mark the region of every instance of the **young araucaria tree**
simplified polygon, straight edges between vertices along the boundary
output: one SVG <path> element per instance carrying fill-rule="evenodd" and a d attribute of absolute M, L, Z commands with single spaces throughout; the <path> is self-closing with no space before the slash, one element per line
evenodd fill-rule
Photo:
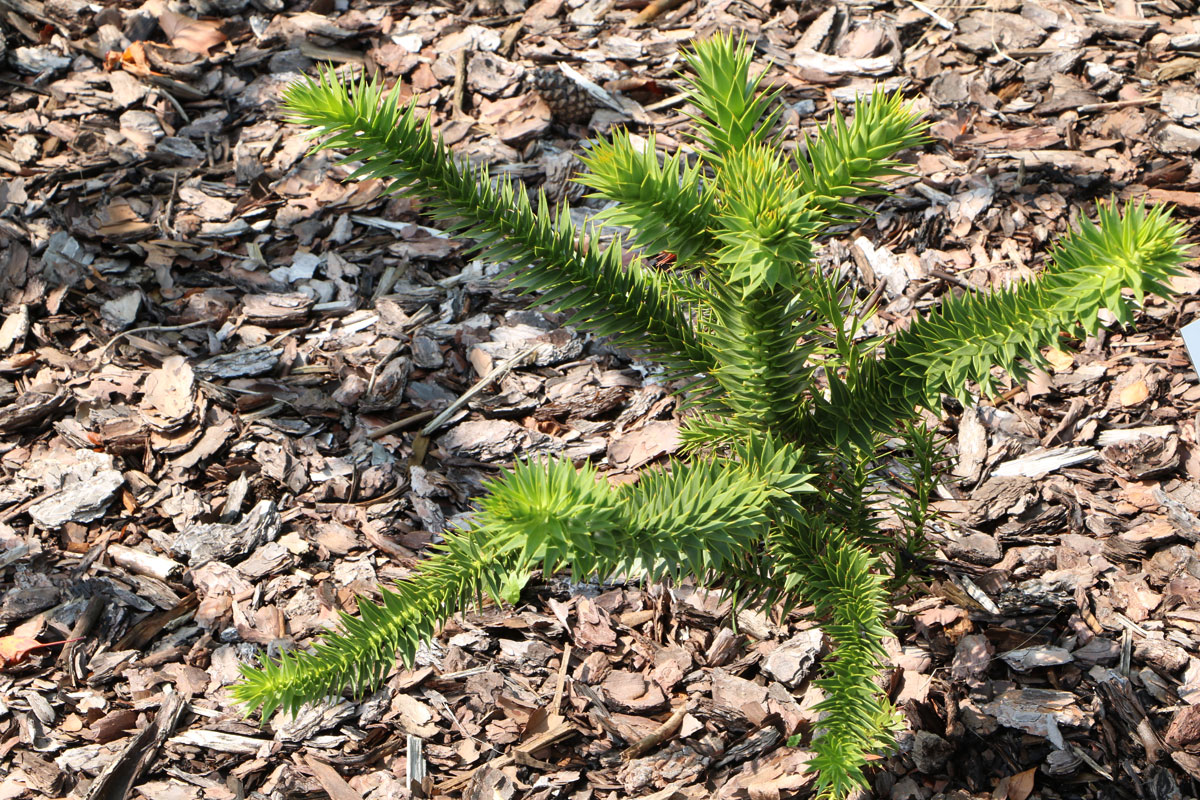
<path fill-rule="evenodd" d="M 521 462 L 492 482 L 468 526 L 452 532 L 411 578 L 392 587 L 312 648 L 246 667 L 235 693 L 249 708 L 292 709 L 349 687 L 359 693 L 375 684 L 437 631 L 444 620 L 484 596 L 514 603 L 530 576 L 565 571 L 578 581 L 616 576 L 719 586 L 737 601 L 790 609 L 810 605 L 833 647 L 824 662 L 811 768 L 824 795 L 842 797 L 865 781 L 861 769 L 870 753 L 887 748 L 895 715 L 876 684 L 889 610 L 886 551 L 897 538 L 879 526 L 873 473 L 900 431 L 918 454 L 931 452 L 925 428 L 912 424 L 921 408 L 939 412 L 943 394 L 971 402 L 972 387 L 990 394 L 997 366 L 1019 381 L 1068 330 L 1078 336 L 1097 330 L 1103 309 L 1125 324 L 1147 291 L 1161 294 L 1184 257 L 1180 228 L 1158 207 L 1102 208 L 1054 247 L 1039 278 L 994 293 L 947 296 L 932 313 L 885 339 L 858 335 L 871 312 L 846 285 L 817 267 L 813 251 L 832 226 L 861 212 L 854 199 L 879 191 L 881 179 L 897 172 L 896 153 L 924 142 L 923 125 L 899 96 L 876 93 L 856 104 L 849 122 L 839 113 L 790 152 L 777 137 L 778 98 L 749 76 L 753 50 L 726 36 L 698 43 L 686 58 L 692 72 L 687 89 L 695 119 L 688 150 L 665 158 L 622 133 L 591 148 L 581 182 L 614 205 L 599 217 L 630 232 L 604 249 L 575 229 L 566 208 L 553 211 L 543 195 L 532 201 L 522 187 L 456 160 L 415 108 L 368 80 L 344 83 L 331 72 L 292 87 L 286 101 L 293 116 L 358 165 L 351 178 L 379 177 L 420 200 L 425 211 L 491 259 L 507 263 L 510 280 L 549 309 L 571 311 L 570 322 L 663 365 L 691 408 L 682 430 L 685 458 L 645 472 L 635 485 L 611 487 L 593 467 L 550 460 Z M 654 270 L 648 260 L 660 251 L 675 254 L 677 270 Z M 908 503 L 911 534 L 919 536 L 924 503 Z M 912 477 L 928 496 L 931 458 Z"/>

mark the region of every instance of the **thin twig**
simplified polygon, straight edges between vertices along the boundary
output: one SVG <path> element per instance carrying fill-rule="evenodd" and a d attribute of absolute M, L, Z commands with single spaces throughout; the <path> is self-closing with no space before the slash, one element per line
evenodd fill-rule
<path fill-rule="evenodd" d="M 688 100 L 688 96 L 682 92 L 647 105 L 643 106 L 644 110 L 648 111 L 655 111 L 683 104 Z M 684 121 L 690 120 L 690 117 L 683 117 Z"/>
<path fill-rule="evenodd" d="M 89 377 L 102 367 L 109 350 L 121 339 L 132 335 L 151 332 L 172 332 L 208 324 L 211 320 L 199 320 L 190 323 L 173 326 L 147 326 L 120 332 L 111 338 L 98 355 L 96 362 L 83 377 Z"/>
<path fill-rule="evenodd" d="M 674 734 L 680 727 L 687 712 L 686 705 L 674 711 L 671 717 L 649 734 L 632 745 L 622 752 L 621 757 L 623 761 L 629 761 L 651 751 Z"/>
<path fill-rule="evenodd" d="M 47 500 L 62 493 L 65 489 L 60 488 L 48 492 L 44 494 L 27 500 L 14 507 L 7 510 L 0 514 L 0 523 L 6 523 L 23 513 L 36 504 L 44 500 Z"/>
<path fill-rule="evenodd" d="M 1022 67 L 1023 63 L 1014 58 L 1001 48 L 996 40 L 995 33 L 996 28 L 995 15 L 995 10 L 992 13 L 992 24 L 989 30 L 989 34 L 991 42 L 997 54 L 1003 58 Z"/>
<path fill-rule="evenodd" d="M 455 78 L 452 90 L 452 106 L 457 115 L 461 116 L 465 115 L 465 97 L 467 70 L 467 48 L 462 48 L 455 54 Z"/>
<path fill-rule="evenodd" d="M 151 89 L 169 101 L 180 115 L 185 124 L 191 124 L 191 119 L 179 101 L 163 87 L 155 84 Z"/>
<path fill-rule="evenodd" d="M 953 32 L 955 29 L 954 23 L 939 14 L 931 8 L 918 0 L 908 0 L 909 3 L 917 9 L 928 16 L 938 25 L 943 28 Z"/>
<path fill-rule="evenodd" d="M 652 21 L 662 14 L 682 4 L 683 0 L 652 0 L 628 25 L 632 28 L 647 24 Z"/>
<path fill-rule="evenodd" d="M 1146 97 L 1117 101 L 1080 105 L 1075 110 L 1079 114 L 1110 111 L 1133 107 L 1149 106 L 1159 103 L 1161 99 L 1161 94 L 1156 93 Z"/>
<path fill-rule="evenodd" d="M 419 412 L 402 419 L 395 421 L 375 430 L 368 434 L 367 438 L 371 440 L 376 440 L 396 431 L 408 428 L 425 421 L 434 415 L 434 412 L 428 410 Z"/>
<path fill-rule="evenodd" d="M 972 292 L 977 292 L 981 289 L 958 276 L 941 269 L 932 269 L 929 274 L 934 276 Z"/>
<path fill-rule="evenodd" d="M 526 359 L 536 351 L 536 346 L 528 346 L 516 355 L 498 364 L 463 394 L 420 430 L 421 436 L 428 436 L 440 427 L 463 406 L 482 391 L 494 381 L 499 379 L 513 368 L 524 363 Z"/>
<path fill-rule="evenodd" d="M 512 53 L 524 27 L 524 19 L 523 16 L 511 24 L 502 35 L 499 53 L 506 58 L 511 58 Z"/>
<path fill-rule="evenodd" d="M 99 619 L 101 613 L 106 605 L 103 596 L 98 593 L 91 596 L 83 612 L 77 619 L 71 631 L 68 642 L 61 652 L 55 663 L 63 667 L 72 686 L 77 686 L 79 677 L 77 671 L 72 663 L 73 655 L 79 642 L 88 634 Z"/>
<path fill-rule="evenodd" d="M 572 651 L 572 646 L 568 643 L 564 645 L 555 691 L 550 708 L 552 714 L 558 714 L 560 710 L 565 687 L 566 677 L 568 666 Z"/>

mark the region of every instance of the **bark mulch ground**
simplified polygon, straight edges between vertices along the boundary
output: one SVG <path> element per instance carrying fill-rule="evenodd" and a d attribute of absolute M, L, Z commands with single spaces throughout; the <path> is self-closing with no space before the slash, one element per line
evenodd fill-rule
<path fill-rule="evenodd" d="M 677 401 L 645 365 L 534 310 L 424 219 L 413 201 L 384 196 L 378 183 L 345 184 L 331 154 L 305 158 L 306 141 L 277 108 L 282 87 L 323 61 L 382 76 L 417 94 L 457 153 L 588 208 L 569 179 L 588 140 L 619 124 L 675 150 L 686 118 L 677 75 L 681 45 L 716 29 L 745 30 L 786 103 L 785 138 L 793 142 L 874 83 L 903 89 L 931 118 L 933 138 L 866 220 L 823 248 L 822 264 L 882 300 L 872 333 L 886 333 L 948 294 L 997 288 L 1037 272 L 1053 239 L 1107 196 L 1169 201 L 1185 220 L 1200 210 L 1199 26 L 1186 0 L 1107 4 L 1006 0 L 967 5 L 880 1 L 845 4 L 759 0 L 488 0 L 432 2 L 225 0 L 109 5 L 70 0 L 0 0 L 0 169 L 0 542 L 0 798 L 231 800 L 238 798 L 772 798 L 804 796 L 822 636 L 799 617 L 728 611 L 713 594 L 687 587 L 536 585 L 517 609 L 490 607 L 451 622 L 411 670 L 396 670 L 373 696 L 310 707 L 294 718 L 244 719 L 227 692 L 241 661 L 309 641 L 379 582 L 403 578 L 499 468 L 521 453 L 596 460 L 613 480 L 629 480 L 676 449 Z M 1195 798 L 1200 777 L 1200 388 L 1177 331 L 1200 312 L 1200 273 L 1188 273 L 1173 304 L 1152 298 L 1135 329 L 1113 327 L 994 402 L 948 410 L 949 469 L 931 536 L 941 552 L 897 609 L 886 688 L 907 719 L 898 753 L 872 766 L 873 796 L 888 798 Z"/>

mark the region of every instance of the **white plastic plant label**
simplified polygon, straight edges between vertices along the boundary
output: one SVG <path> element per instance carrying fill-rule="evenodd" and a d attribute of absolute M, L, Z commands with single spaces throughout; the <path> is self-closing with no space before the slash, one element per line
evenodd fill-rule
<path fill-rule="evenodd" d="M 1197 319 L 1184 326 L 1180 331 L 1194 369 L 1200 372 L 1200 319 Z"/>

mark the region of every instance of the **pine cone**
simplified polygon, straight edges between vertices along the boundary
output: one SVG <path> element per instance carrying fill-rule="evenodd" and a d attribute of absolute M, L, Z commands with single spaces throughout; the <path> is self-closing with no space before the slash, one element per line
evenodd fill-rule
<path fill-rule="evenodd" d="M 533 71 L 533 84 L 536 90 L 550 109 L 555 120 L 565 124 L 585 122 L 589 119 L 596 107 L 595 101 L 588 92 L 560 70 L 543 68 Z"/>
<path fill-rule="evenodd" d="M 585 186 L 573 180 L 583 169 L 583 164 L 575 154 L 569 151 L 563 151 L 546 155 L 541 159 L 545 175 L 543 187 L 550 202 L 557 203 L 565 199 L 571 202 L 579 200 L 586 190 Z"/>

